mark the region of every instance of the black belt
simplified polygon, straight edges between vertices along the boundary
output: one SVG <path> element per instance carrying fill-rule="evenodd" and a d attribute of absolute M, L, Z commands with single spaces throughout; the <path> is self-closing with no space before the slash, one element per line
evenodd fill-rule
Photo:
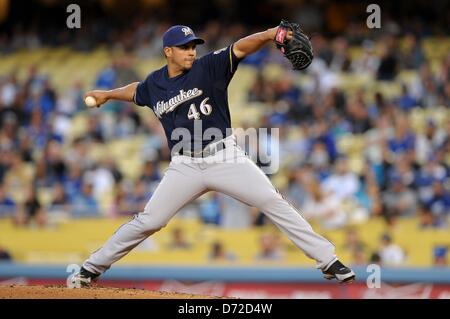
<path fill-rule="evenodd" d="M 218 143 L 212 146 L 207 146 L 201 151 L 196 152 L 186 151 L 182 150 L 177 154 L 182 155 L 194 158 L 202 158 L 214 155 L 216 153 L 226 148 L 226 144 L 223 142 L 218 142 Z"/>

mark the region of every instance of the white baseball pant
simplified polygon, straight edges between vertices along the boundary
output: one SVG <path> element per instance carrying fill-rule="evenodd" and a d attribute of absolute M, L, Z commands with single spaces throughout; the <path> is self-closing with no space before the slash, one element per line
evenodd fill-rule
<path fill-rule="evenodd" d="M 267 177 L 236 143 L 235 137 L 231 136 L 223 140 L 226 147 L 213 155 L 203 158 L 193 158 L 182 155 L 173 156 L 163 178 L 145 207 L 144 211 L 138 214 L 130 221 L 119 228 L 101 248 L 96 251 L 84 262 L 83 267 L 89 271 L 98 274 L 102 274 L 114 263 L 130 252 L 135 247 L 149 236 L 166 226 L 169 221 L 182 207 L 208 191 L 214 191 L 221 192 L 249 205 L 257 208 L 270 218 L 275 225 L 300 249 L 309 257 L 315 260 L 318 268 L 324 268 L 336 260 L 335 248 L 332 243 L 320 235 L 314 232 L 311 226 L 291 204 L 283 198 Z"/>

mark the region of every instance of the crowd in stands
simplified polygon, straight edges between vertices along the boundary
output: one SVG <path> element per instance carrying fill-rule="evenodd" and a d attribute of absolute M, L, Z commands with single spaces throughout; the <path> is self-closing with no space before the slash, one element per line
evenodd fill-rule
<path fill-rule="evenodd" d="M 306 74 L 312 80 L 302 87 L 293 78 L 299 74 L 286 71 L 285 76 L 274 79 L 267 79 L 262 71 L 258 73 L 246 95 L 249 103 L 260 103 L 266 110 L 259 127 L 280 127 L 280 157 L 282 161 L 290 154 L 295 154 L 294 162 L 282 163 L 289 182 L 282 191 L 307 219 L 319 222 L 324 228 L 333 229 L 343 228 L 352 223 L 382 217 L 390 227 L 401 218 L 420 216 L 420 228 L 448 227 L 450 211 L 450 122 L 447 109 L 450 105 L 450 54 L 441 57 L 438 68 L 433 68 L 423 49 L 423 37 L 408 33 L 400 35 L 388 34 L 358 43 L 363 54 L 354 59 L 350 53 L 352 39 L 348 37 L 327 38 L 317 33 L 312 39 L 316 58 Z M 15 73 L 0 74 L 0 217 L 11 218 L 17 226 L 31 224 L 45 227 L 52 213 L 69 212 L 72 217 L 130 216 L 142 210 L 162 176 L 161 165 L 169 160 L 165 139 L 155 119 L 144 118 L 131 103 L 111 102 L 100 110 L 86 111 L 83 101 L 83 83 L 77 83 L 63 92 L 57 92 L 52 86 L 52 79 L 35 68 L 31 68 L 26 79 L 20 82 Z M 221 194 L 214 194 L 195 205 L 202 222 L 230 228 L 258 226 L 268 223 L 262 214 Z M 145 133 L 147 150 L 141 157 L 145 167 L 137 180 L 127 180 L 113 157 L 98 161 L 87 156 L 89 148 L 130 137 Z M 142 22 L 126 36 L 119 37 L 116 43 L 138 58 L 161 57 L 160 39 L 168 23 Z M 388 96 L 377 90 L 360 87 L 351 94 L 339 88 L 339 74 L 367 75 L 377 81 L 394 84 L 399 82 L 398 75 L 404 71 L 414 71 L 418 76 L 410 83 L 400 83 L 402 90 L 398 96 Z M 93 86 L 102 89 L 114 88 L 139 79 L 129 55 L 100 72 Z M 200 56 L 211 50 L 228 45 L 248 31 L 239 24 L 223 29 L 218 22 L 211 22 L 200 32 L 208 45 L 197 48 Z M 265 48 L 241 62 L 260 71 L 265 64 L 274 63 L 289 68 L 285 60 L 275 48 Z M 339 141 L 343 136 L 356 136 L 363 140 L 362 154 L 363 164 L 359 171 L 352 168 L 352 156 L 340 150 Z M 411 112 L 417 109 L 434 111 L 444 107 L 447 112 L 442 122 L 430 116 L 423 131 L 415 130 L 411 122 Z M 387 233 L 382 239 L 382 248 L 373 260 L 401 263 L 403 256 L 393 245 Z M 84 135 L 73 140 L 68 138 L 71 124 L 75 115 L 89 111 L 88 127 Z M 275 245 L 270 237 L 262 237 L 260 258 L 282 258 L 282 253 L 270 249 Z M 23 34 L 23 38 L 16 36 L 9 49 L 26 46 L 39 47 L 39 40 Z M 38 195 L 41 189 L 51 190 L 49 205 L 43 205 Z M 210 257 L 227 258 L 220 243 L 216 243 Z M 101 207 L 101 196 L 106 192 L 114 194 L 109 207 Z M 364 246 L 349 242 L 354 247 L 356 261 Z M 290 137 L 295 131 L 297 138 Z"/>

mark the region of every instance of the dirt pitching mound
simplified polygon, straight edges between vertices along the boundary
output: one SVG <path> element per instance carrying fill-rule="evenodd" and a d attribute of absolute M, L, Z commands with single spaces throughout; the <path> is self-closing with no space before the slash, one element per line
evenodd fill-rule
<path fill-rule="evenodd" d="M 138 289 L 108 288 L 100 287 L 96 287 L 77 289 L 70 289 L 64 286 L 0 286 L 0 299 L 223 299 L 223 297 L 218 297 L 180 293 L 153 291 Z"/>

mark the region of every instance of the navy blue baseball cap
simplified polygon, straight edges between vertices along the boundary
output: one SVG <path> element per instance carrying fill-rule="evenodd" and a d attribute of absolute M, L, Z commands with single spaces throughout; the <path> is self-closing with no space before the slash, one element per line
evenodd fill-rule
<path fill-rule="evenodd" d="M 163 47 L 181 46 L 192 41 L 193 41 L 197 44 L 203 44 L 205 41 L 195 35 L 192 29 L 186 26 L 180 25 L 175 25 L 170 28 L 164 33 L 163 38 Z"/>

